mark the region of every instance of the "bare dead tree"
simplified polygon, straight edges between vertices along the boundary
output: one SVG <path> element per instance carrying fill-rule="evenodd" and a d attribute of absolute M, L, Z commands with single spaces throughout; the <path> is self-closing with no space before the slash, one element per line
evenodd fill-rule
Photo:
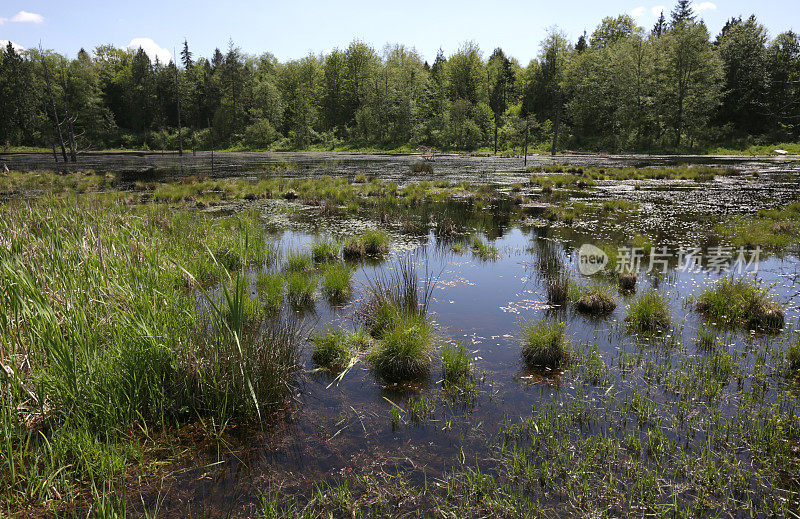
<path fill-rule="evenodd" d="M 52 109 L 52 113 L 59 141 L 64 162 L 68 162 L 66 149 L 57 110 L 53 93 L 48 69 L 41 44 L 39 45 L 40 58 L 43 68 L 46 87 Z"/>
<path fill-rule="evenodd" d="M 181 96 L 177 63 L 173 62 L 175 73 L 175 82 L 177 105 L 178 138 L 179 149 L 178 152 L 179 156 L 183 156 L 182 136 L 181 113 L 181 107 L 180 100 Z M 174 55 L 175 50 L 173 48 L 173 57 Z"/>
<path fill-rule="evenodd" d="M 65 116 L 65 120 L 67 124 L 67 129 L 69 136 L 70 158 L 73 163 L 77 163 L 76 148 L 76 142 L 73 124 L 74 119 L 70 113 L 70 106 L 68 88 L 66 80 L 66 76 L 62 68 L 62 86 L 64 91 L 65 109 L 66 111 Z"/>

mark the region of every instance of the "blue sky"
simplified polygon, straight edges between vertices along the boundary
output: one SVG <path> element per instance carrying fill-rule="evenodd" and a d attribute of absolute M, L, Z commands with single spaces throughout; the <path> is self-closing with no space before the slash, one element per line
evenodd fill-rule
<path fill-rule="evenodd" d="M 652 27 L 661 5 L 669 13 L 673 5 L 672 0 L 633 0 L 611 1 L 582 0 L 540 1 L 536 0 L 456 1 L 410 0 L 403 2 L 354 1 L 327 2 L 298 0 L 276 1 L 239 0 L 196 1 L 140 0 L 135 2 L 62 0 L 58 1 L 0 0 L 0 41 L 9 40 L 24 48 L 43 46 L 74 56 L 81 47 L 91 49 L 100 44 L 110 43 L 120 47 L 141 45 L 149 54 L 167 57 L 187 38 L 195 55 L 209 56 L 215 47 L 226 48 L 229 38 L 246 53 L 273 52 L 281 61 L 345 46 L 354 38 L 362 39 L 380 50 L 385 43 L 402 43 L 415 47 L 424 58 L 432 61 L 440 46 L 448 55 L 466 40 L 476 41 L 487 56 L 497 45 L 524 64 L 537 55 L 539 44 L 548 27 L 556 25 L 574 40 L 585 30 L 590 34 L 604 16 L 631 13 L 646 29 Z M 696 0 L 696 7 L 714 35 L 731 16 L 755 14 L 773 35 L 788 29 L 800 30 L 800 10 L 796 0 L 765 0 L 756 3 L 744 0 Z"/>

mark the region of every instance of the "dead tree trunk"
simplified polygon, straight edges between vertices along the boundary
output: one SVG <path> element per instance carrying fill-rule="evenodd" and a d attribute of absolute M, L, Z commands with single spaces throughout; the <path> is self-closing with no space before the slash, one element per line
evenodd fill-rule
<path fill-rule="evenodd" d="M 179 151 L 178 149 L 179 156 L 183 156 L 182 135 L 181 115 L 180 98 L 181 97 L 180 92 L 179 79 L 177 66 L 175 63 L 175 84 L 176 88 L 177 110 L 178 133 L 178 137 Z"/>
<path fill-rule="evenodd" d="M 62 86 L 64 90 L 64 95 L 66 110 L 66 116 L 67 128 L 69 136 L 70 158 L 73 163 L 77 163 L 76 148 L 76 143 L 73 125 L 73 120 L 70 111 L 70 106 L 68 90 L 65 76 L 62 69 Z"/>
<path fill-rule="evenodd" d="M 554 129 L 553 139 L 551 151 L 551 155 L 555 157 L 557 151 L 558 142 L 560 127 L 562 96 L 560 88 L 557 95 L 557 100 L 556 109 Z"/>
<path fill-rule="evenodd" d="M 526 168 L 527 164 L 528 140 L 529 134 L 528 118 L 526 116 L 525 123 L 525 128 L 524 145 L 523 149 L 524 157 L 524 165 Z"/>
<path fill-rule="evenodd" d="M 210 135 L 211 155 L 211 168 L 212 176 L 214 173 L 214 146 L 213 131 L 213 127 L 209 124 L 211 123 L 207 121 L 208 126 L 210 131 Z"/>
<path fill-rule="evenodd" d="M 52 109 L 53 117 L 58 137 L 64 162 L 67 162 L 67 155 L 63 135 L 61 129 L 54 97 L 52 90 L 49 73 L 43 51 L 40 45 L 40 56 L 43 67 L 46 86 L 47 91 Z"/>

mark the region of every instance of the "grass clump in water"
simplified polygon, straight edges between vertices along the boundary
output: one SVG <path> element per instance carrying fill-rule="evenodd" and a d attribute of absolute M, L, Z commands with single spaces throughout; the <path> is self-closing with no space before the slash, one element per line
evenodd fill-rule
<path fill-rule="evenodd" d="M 366 230 L 360 237 L 361 242 L 363 243 L 363 247 L 366 254 L 377 255 L 388 253 L 390 243 L 389 236 L 384 232 L 380 230 Z"/>
<path fill-rule="evenodd" d="M 380 340 L 372 350 L 369 355 L 376 372 L 380 377 L 389 382 L 399 382 L 423 378 L 429 371 L 431 360 L 432 324 L 422 315 L 405 309 L 395 308 L 389 308 L 385 310 L 390 316 L 389 321 L 380 336 Z"/>
<path fill-rule="evenodd" d="M 345 260 L 356 260 L 362 258 L 366 253 L 363 242 L 361 240 L 357 235 L 346 239 L 342 248 L 342 253 Z"/>
<path fill-rule="evenodd" d="M 259 298 L 264 304 L 267 310 L 273 312 L 280 310 L 282 305 L 285 292 L 285 285 L 284 278 L 279 274 L 274 272 L 264 271 L 259 273 L 256 282 Z"/>
<path fill-rule="evenodd" d="M 705 350 L 713 350 L 718 343 L 717 331 L 714 327 L 703 326 L 697 330 L 697 335 L 696 339 L 699 347 Z"/>
<path fill-rule="evenodd" d="M 636 284 L 638 280 L 638 276 L 636 272 L 621 272 L 618 276 L 618 281 L 620 289 L 625 292 L 630 292 L 634 291 Z"/>
<path fill-rule="evenodd" d="M 547 321 L 525 322 L 521 324 L 522 346 L 522 356 L 528 368 L 547 368 L 554 369 L 560 367 L 569 357 L 569 347 L 565 335 L 565 324 Z"/>
<path fill-rule="evenodd" d="M 317 285 L 317 278 L 310 274 L 299 272 L 292 272 L 286 277 L 286 282 L 288 293 L 289 302 L 294 309 L 299 309 L 313 306 L 314 300 L 314 295 Z"/>
<path fill-rule="evenodd" d="M 315 262 L 319 263 L 323 262 L 334 261 L 338 259 L 340 254 L 340 247 L 336 242 L 326 239 L 316 240 L 312 243 L 310 250 Z"/>
<path fill-rule="evenodd" d="M 318 334 L 313 337 L 313 341 L 314 347 L 312 355 L 312 360 L 319 366 L 327 369 L 336 370 L 344 368 L 349 362 L 353 354 L 353 351 L 348 336 L 343 332 L 339 330 L 329 330 Z"/>
<path fill-rule="evenodd" d="M 632 302 L 627 311 L 626 320 L 632 330 L 643 332 L 661 331 L 667 328 L 670 322 L 668 304 L 666 299 L 655 289 L 651 289 L 643 293 Z"/>
<path fill-rule="evenodd" d="M 741 279 L 727 278 L 716 283 L 698 296 L 696 302 L 696 308 L 706 317 L 720 323 L 730 323 L 734 326 L 767 331 L 778 331 L 784 326 L 785 314 L 780 305 L 768 297 L 769 288 L 761 286 L 760 280 L 756 279 L 751 282 Z"/>
<path fill-rule="evenodd" d="M 613 292 L 605 285 L 597 283 L 587 286 L 570 283 L 568 289 L 569 298 L 575 303 L 577 310 L 583 313 L 594 315 L 604 315 L 613 312 L 617 305 Z"/>
<path fill-rule="evenodd" d="M 800 378 L 800 338 L 794 341 L 789 347 L 787 353 L 788 370 L 789 376 L 796 378 Z"/>
<path fill-rule="evenodd" d="M 463 381 L 470 377 L 472 369 L 472 362 L 463 342 L 462 340 L 457 345 L 449 344 L 444 344 L 441 349 L 442 361 L 442 372 L 443 380 L 446 385 L 458 385 Z"/>
<path fill-rule="evenodd" d="M 348 265 L 337 262 L 326 266 L 322 282 L 322 291 L 331 301 L 343 301 L 352 291 L 351 283 L 354 270 Z"/>
<path fill-rule="evenodd" d="M 498 251 L 496 247 L 485 242 L 478 236 L 472 236 L 471 248 L 472 252 L 479 258 L 483 260 L 491 260 L 496 259 L 499 255 Z"/>
<path fill-rule="evenodd" d="M 284 267 L 288 272 L 305 272 L 311 270 L 313 267 L 313 261 L 310 253 L 301 251 L 290 251 L 287 255 Z"/>

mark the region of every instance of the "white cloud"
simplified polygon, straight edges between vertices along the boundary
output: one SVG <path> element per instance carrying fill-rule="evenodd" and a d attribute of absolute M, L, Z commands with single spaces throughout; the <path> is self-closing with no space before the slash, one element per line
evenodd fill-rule
<path fill-rule="evenodd" d="M 717 6 L 713 2 L 707 1 L 697 3 L 692 3 L 691 5 L 693 9 L 697 12 L 702 12 L 708 10 L 716 10 Z"/>
<path fill-rule="evenodd" d="M 15 14 L 10 20 L 11 22 L 26 23 L 34 23 L 38 24 L 43 22 L 44 18 L 39 14 L 29 12 L 22 10 Z"/>
<path fill-rule="evenodd" d="M 645 6 L 639 6 L 631 10 L 629 13 L 633 18 L 638 19 L 656 18 L 663 12 L 667 12 L 666 6 L 661 5 L 657 5 L 649 8 Z"/>
<path fill-rule="evenodd" d="M 155 61 L 156 57 L 163 64 L 169 63 L 172 59 L 171 53 L 166 49 L 158 45 L 150 38 L 139 37 L 140 38 L 133 38 L 126 48 L 136 51 L 140 48 L 147 54 L 151 61 Z"/>
<path fill-rule="evenodd" d="M 17 52 L 21 52 L 25 50 L 25 48 L 18 44 L 14 42 L 10 42 L 12 46 Z M 9 40 L 0 40 L 0 51 L 4 50 L 7 46 L 9 42 Z"/>

